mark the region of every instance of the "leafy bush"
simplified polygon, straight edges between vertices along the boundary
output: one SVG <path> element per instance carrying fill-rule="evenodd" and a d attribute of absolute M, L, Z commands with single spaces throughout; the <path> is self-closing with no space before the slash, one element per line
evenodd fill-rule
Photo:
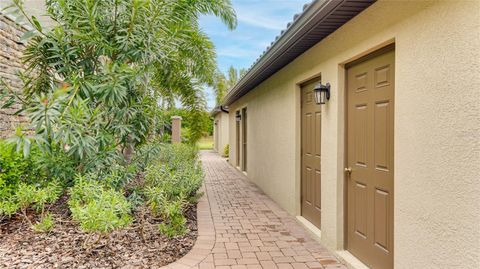
<path fill-rule="evenodd" d="M 127 227 L 131 223 L 132 219 L 130 215 L 131 209 L 131 205 L 122 193 L 111 188 L 107 188 L 98 181 L 82 176 L 77 176 L 75 185 L 70 190 L 70 195 L 69 205 L 73 219 L 79 222 L 82 229 L 87 232 L 92 232 L 107 233 L 119 228 Z"/>
<path fill-rule="evenodd" d="M 51 154 L 40 154 L 33 156 L 34 160 L 33 160 L 35 168 L 41 171 L 45 174 L 47 178 L 55 178 L 60 180 L 61 184 L 65 186 L 71 186 L 73 180 L 73 176 L 77 173 L 76 167 L 76 163 L 72 160 L 64 150 L 59 149 L 55 149 Z"/>
<path fill-rule="evenodd" d="M 170 203 L 165 204 L 163 212 L 164 217 L 167 221 L 160 224 L 159 227 L 160 232 L 170 237 L 181 235 L 185 234 L 187 232 L 186 223 L 186 219 L 183 215 L 183 208 L 185 201 L 182 199 L 177 199 L 179 200 L 168 202 Z"/>
<path fill-rule="evenodd" d="M 43 155 L 40 149 L 35 145 L 31 146 L 29 155 L 25 157 L 23 154 L 16 152 L 15 145 L 0 140 L 0 201 L 15 194 L 18 188 L 21 183 L 32 184 L 38 187 L 45 186 L 52 182 L 58 185 L 67 186 L 76 172 L 73 165 L 68 157 L 64 154 L 47 155 Z"/>
<path fill-rule="evenodd" d="M 9 217 L 17 212 L 21 213 L 35 231 L 42 232 L 47 232 L 54 228 L 54 219 L 52 214 L 48 212 L 47 206 L 52 204 L 61 196 L 64 184 L 74 184 L 69 190 L 70 197 L 68 203 L 73 219 L 79 223 L 81 229 L 89 233 L 104 235 L 114 230 L 126 227 L 131 224 L 133 207 L 144 203 L 148 204 L 153 214 L 162 218 L 163 222 L 158 227 L 160 232 L 170 237 L 187 233 L 184 211 L 187 205 L 196 199 L 198 190 L 202 184 L 203 174 L 198 157 L 198 150 L 192 145 L 149 143 L 139 149 L 132 164 L 124 166 L 115 161 L 109 168 L 94 172 L 82 173 L 72 176 L 76 171 L 68 161 L 62 161 L 60 154 L 51 159 L 37 158 L 35 154 L 30 154 L 27 159 L 5 145 L 1 152 L 1 159 L 9 162 L 2 162 L 2 169 L 7 173 L 2 173 L 2 195 L 0 199 L 0 218 Z M 145 177 L 142 183 L 132 189 L 128 187 L 139 171 L 145 170 Z M 32 223 L 27 213 L 30 208 L 40 214 L 40 220 L 36 223 Z M 62 179 L 48 177 L 47 174 L 56 175 Z M 125 197 L 124 190 L 128 190 L 129 196 Z M 59 167 L 55 168 L 55 162 L 59 163 Z"/>
<path fill-rule="evenodd" d="M 226 144 L 223 151 L 223 156 L 228 158 L 229 156 L 229 144 Z"/>
<path fill-rule="evenodd" d="M 57 23 L 52 27 L 43 28 L 36 18 L 25 13 L 23 0 L 11 0 L 12 4 L 5 8 L 6 14 L 14 14 L 18 23 L 30 24 L 31 28 L 23 37 L 28 40 L 24 55 L 25 70 L 20 76 L 24 81 L 23 96 L 14 93 L 6 82 L 0 83 L 0 106 L 7 107 L 18 101 L 22 104 L 22 109 L 31 121 L 36 136 L 30 136 L 20 132 L 16 137 L 17 146 L 27 155 L 31 144 L 39 144 L 47 155 L 55 148 L 64 148 L 71 159 L 75 161 L 80 172 L 89 171 L 91 165 L 98 170 L 110 163 L 126 148 L 133 148 L 146 142 L 156 127 L 159 111 L 163 110 L 158 103 L 160 96 L 164 107 L 173 105 L 178 101 L 192 114 L 191 143 L 200 137 L 203 125 L 209 123 L 202 87 L 213 82 L 216 66 L 214 45 L 199 26 L 197 21 L 201 15 L 213 14 L 218 17 L 232 29 L 236 26 L 236 17 L 230 1 L 170 1 L 160 0 L 138 1 L 86 1 L 80 0 L 58 1 L 46 1 L 46 15 Z"/>
<path fill-rule="evenodd" d="M 175 144 L 164 147 L 160 159 L 146 168 L 145 179 L 147 186 L 154 186 L 161 189 L 167 200 L 173 200 L 179 197 L 185 197 L 187 198 L 195 196 L 202 183 L 203 177 L 203 173 L 198 160 L 198 152 L 194 147 L 181 144 Z"/>
<path fill-rule="evenodd" d="M 39 222 L 33 225 L 33 229 L 38 232 L 50 232 L 53 228 L 55 223 L 54 222 L 52 214 L 50 212 L 43 216 Z"/>
<path fill-rule="evenodd" d="M 4 218 L 9 218 L 19 210 L 19 206 L 10 196 L 9 198 L 4 200 L 0 200 L 0 220 L 2 220 Z"/>
<path fill-rule="evenodd" d="M 34 228 L 34 226 L 27 214 L 28 208 L 33 208 L 38 214 L 39 212 L 42 219 L 46 217 L 47 210 L 46 206 L 53 203 L 58 200 L 62 192 L 62 188 L 57 181 L 53 180 L 44 186 L 38 186 L 31 184 L 19 183 L 14 193 L 0 199 L 0 218 L 10 217 L 17 212 L 20 211 L 25 220 Z"/>
<path fill-rule="evenodd" d="M 145 175 L 145 183 L 146 185 L 144 193 L 146 200 L 154 214 L 161 216 L 165 221 L 159 225 L 159 231 L 168 236 L 174 236 L 183 234 L 187 231 L 185 225 L 186 220 L 183 215 L 183 211 L 188 202 L 192 202 L 197 196 L 197 192 L 202 183 L 203 177 L 203 173 L 198 160 L 198 151 L 192 146 L 180 144 L 164 145 L 158 159 L 153 162 L 146 168 Z"/>
<path fill-rule="evenodd" d="M 97 175 L 97 179 L 103 182 L 106 187 L 110 187 L 119 190 L 123 188 L 125 184 L 129 183 L 135 176 L 137 172 L 137 168 L 136 164 L 125 165 L 121 165 L 115 162 L 108 170 L 99 172 L 97 174 L 93 173 L 93 175 Z"/>
<path fill-rule="evenodd" d="M 31 154 L 28 158 L 24 158 L 22 154 L 15 151 L 15 147 L 3 141 L 0 141 L 0 199 L 11 196 L 15 191 L 21 182 L 31 182 L 33 178 L 38 181 L 42 178 L 38 170 L 35 166 L 33 154 L 35 156 L 36 151 Z"/>
<path fill-rule="evenodd" d="M 62 192 L 62 189 L 59 184 L 55 181 L 51 181 L 44 187 L 37 187 L 33 185 L 29 184 L 21 183 L 18 188 L 14 196 L 14 200 L 18 205 L 19 208 L 26 217 L 26 210 L 31 207 L 42 214 L 43 217 L 45 210 L 45 205 L 54 203 L 60 196 Z"/>
<path fill-rule="evenodd" d="M 147 144 L 141 146 L 141 147 L 137 148 L 137 151 L 133 161 L 137 166 L 137 167 L 143 171 L 153 160 L 157 159 L 160 154 L 162 150 L 162 144 L 156 142 L 152 142 Z"/>

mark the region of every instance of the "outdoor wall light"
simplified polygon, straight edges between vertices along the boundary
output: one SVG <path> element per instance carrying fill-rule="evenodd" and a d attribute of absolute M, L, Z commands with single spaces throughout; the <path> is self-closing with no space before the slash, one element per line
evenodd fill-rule
<path fill-rule="evenodd" d="M 327 85 L 322 85 L 321 82 L 314 88 L 314 91 L 316 104 L 325 104 L 330 98 L 330 84 L 328 83 L 325 84 Z"/>
<path fill-rule="evenodd" d="M 237 122 L 240 122 L 241 120 L 241 114 L 237 112 L 236 117 L 235 117 Z"/>

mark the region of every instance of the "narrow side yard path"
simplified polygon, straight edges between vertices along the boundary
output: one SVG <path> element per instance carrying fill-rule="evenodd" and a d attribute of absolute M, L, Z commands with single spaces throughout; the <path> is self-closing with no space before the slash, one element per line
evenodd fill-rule
<path fill-rule="evenodd" d="M 201 158 L 206 175 L 204 190 L 206 193 L 199 203 L 198 213 L 199 223 L 199 236 L 196 244 L 190 253 L 176 263 L 166 266 L 170 268 L 230 268 L 234 269 L 247 268 L 347 268 L 336 259 L 334 255 L 316 241 L 312 239 L 306 230 L 290 215 L 269 198 L 254 184 L 217 154 L 210 151 L 202 151 Z"/>

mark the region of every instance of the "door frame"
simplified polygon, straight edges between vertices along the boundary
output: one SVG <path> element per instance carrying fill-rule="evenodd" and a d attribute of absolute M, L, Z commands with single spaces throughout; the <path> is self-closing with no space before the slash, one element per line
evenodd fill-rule
<path fill-rule="evenodd" d="M 214 120 L 214 150 L 217 150 L 215 151 L 219 152 L 219 128 L 219 120 Z"/>
<path fill-rule="evenodd" d="M 344 97 L 343 104 L 343 126 L 344 130 L 343 135 L 343 163 L 341 169 L 343 176 L 343 223 L 343 250 L 348 251 L 348 178 L 343 170 L 348 164 L 348 89 L 347 72 L 348 68 L 355 65 L 376 57 L 390 51 L 395 50 L 395 40 L 391 39 L 362 53 L 339 65 L 341 72 L 340 77 L 343 82 L 343 93 Z M 394 237 L 395 239 L 395 228 L 393 228 Z M 395 219 L 395 212 L 393 212 L 394 221 Z M 395 138 L 395 130 L 393 134 Z M 395 205 L 395 198 L 393 202 Z M 395 54 L 395 60 L 396 58 L 396 52 Z M 397 78 L 395 75 L 395 81 Z M 394 119 L 395 117 L 395 111 L 394 113 Z M 395 152 L 394 154 L 394 160 L 395 158 Z M 394 180 L 395 182 L 395 175 Z"/>
<path fill-rule="evenodd" d="M 241 116 L 241 110 L 236 110 L 234 118 L 235 120 L 235 166 L 238 167 L 241 165 L 241 151 L 240 153 L 241 146 L 241 141 L 240 137 L 241 133 L 241 120 L 239 121 L 238 122 L 236 118 L 239 113 Z"/>
<path fill-rule="evenodd" d="M 240 111 L 241 111 L 240 115 L 241 115 L 240 127 L 241 131 L 241 146 L 240 144 L 241 150 L 241 160 L 240 169 L 245 173 L 247 173 L 248 165 L 247 166 L 248 157 L 247 159 L 248 149 L 247 151 L 248 143 L 248 113 L 247 106 L 243 106 L 245 107 L 242 107 Z"/>

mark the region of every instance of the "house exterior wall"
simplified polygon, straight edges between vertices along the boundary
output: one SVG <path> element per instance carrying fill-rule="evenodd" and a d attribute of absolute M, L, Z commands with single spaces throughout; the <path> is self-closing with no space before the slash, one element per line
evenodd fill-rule
<path fill-rule="evenodd" d="M 321 239 L 328 248 L 340 250 L 344 248 L 344 221 L 345 99 L 345 70 L 344 65 L 390 43 L 395 43 L 395 104 L 394 239 L 394 268 L 476 268 L 480 266 L 480 194 L 479 174 L 480 162 L 480 32 L 480 1 L 378 1 L 370 7 L 230 106 L 230 162 L 235 165 L 235 111 L 248 106 L 248 177 L 291 214 L 300 215 L 300 83 L 320 74 L 323 82 L 330 82 L 332 89 L 331 99 L 322 109 L 322 212 Z"/>
<path fill-rule="evenodd" d="M 224 112 L 220 112 L 215 115 L 214 120 L 217 124 L 214 128 L 214 140 L 217 136 L 216 132 L 218 132 L 218 145 L 215 140 L 214 148 L 220 155 L 224 155 L 224 150 L 226 145 L 229 144 L 229 114 Z"/>

